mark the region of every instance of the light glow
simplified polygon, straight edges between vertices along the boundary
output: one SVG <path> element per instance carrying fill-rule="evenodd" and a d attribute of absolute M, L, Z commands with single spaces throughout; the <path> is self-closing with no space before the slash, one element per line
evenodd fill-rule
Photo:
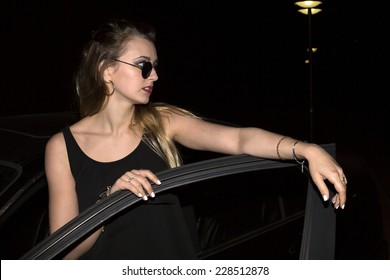
<path fill-rule="evenodd" d="M 313 15 L 318 13 L 322 11 L 322 9 L 316 8 L 311 8 L 310 11 L 311 9 L 311 14 Z M 309 13 L 309 9 L 300 9 L 297 11 L 303 14 L 308 15 Z"/>
<path fill-rule="evenodd" d="M 323 3 L 320 1 L 297 1 L 299 2 L 295 2 L 295 4 L 302 8 L 306 8 L 307 9 L 309 8 L 313 8 Z"/>

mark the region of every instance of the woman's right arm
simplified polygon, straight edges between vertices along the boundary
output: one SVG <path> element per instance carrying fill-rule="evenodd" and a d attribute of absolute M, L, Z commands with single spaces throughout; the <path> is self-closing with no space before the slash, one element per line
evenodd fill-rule
<path fill-rule="evenodd" d="M 74 179 L 71 172 L 66 148 L 65 141 L 62 133 L 57 133 L 49 140 L 46 146 L 45 157 L 45 170 L 48 184 L 49 194 L 49 213 L 50 235 L 79 214 L 78 200 L 76 192 Z M 100 234 L 101 230 L 99 229 L 74 249 L 65 256 L 65 259 L 77 259 L 91 248 Z"/>

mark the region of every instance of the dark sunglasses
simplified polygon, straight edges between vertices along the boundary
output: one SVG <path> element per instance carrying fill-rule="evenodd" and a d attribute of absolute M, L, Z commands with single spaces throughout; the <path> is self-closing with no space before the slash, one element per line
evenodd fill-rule
<path fill-rule="evenodd" d="M 142 77 L 145 79 L 147 79 L 150 75 L 154 67 L 152 63 L 149 61 L 142 62 L 140 65 L 134 64 L 129 63 L 121 60 L 115 59 L 114 59 L 115 61 L 123 63 L 137 68 L 141 69 L 142 73 Z"/>

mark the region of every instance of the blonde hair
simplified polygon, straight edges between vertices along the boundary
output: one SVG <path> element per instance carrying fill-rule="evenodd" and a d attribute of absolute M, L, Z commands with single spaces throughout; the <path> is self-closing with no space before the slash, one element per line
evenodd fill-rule
<path fill-rule="evenodd" d="M 170 114 L 174 113 L 194 118 L 199 118 L 199 117 L 187 110 L 165 103 L 149 103 L 146 105 L 136 105 L 132 124 L 138 127 L 142 133 L 142 140 L 150 146 L 160 157 L 164 159 L 168 166 L 172 168 L 179 166 L 183 163 L 179 150 L 173 140 L 168 137 L 164 125 L 164 118 L 169 116 Z"/>

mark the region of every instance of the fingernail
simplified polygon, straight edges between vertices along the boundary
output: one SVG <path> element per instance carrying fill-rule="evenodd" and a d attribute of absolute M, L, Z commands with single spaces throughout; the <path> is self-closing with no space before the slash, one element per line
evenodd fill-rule
<path fill-rule="evenodd" d="M 161 181 L 159 180 L 157 180 L 157 184 L 160 185 L 161 183 Z"/>
<path fill-rule="evenodd" d="M 323 195 L 323 200 L 325 201 L 329 200 L 328 199 L 327 195 Z"/>
<path fill-rule="evenodd" d="M 144 201 L 145 199 L 145 201 L 149 199 L 147 197 L 146 194 L 143 198 Z"/>
<path fill-rule="evenodd" d="M 343 210 L 345 206 L 345 205 L 344 203 L 341 207 Z"/>
<path fill-rule="evenodd" d="M 149 194 L 151 195 L 150 196 L 153 198 L 155 197 L 155 193 L 153 192 Z"/>
<path fill-rule="evenodd" d="M 140 194 L 139 192 L 137 196 L 141 198 L 142 196 L 141 192 Z"/>
<path fill-rule="evenodd" d="M 336 204 L 335 209 L 338 209 L 339 207 L 339 205 L 337 205 Z"/>

